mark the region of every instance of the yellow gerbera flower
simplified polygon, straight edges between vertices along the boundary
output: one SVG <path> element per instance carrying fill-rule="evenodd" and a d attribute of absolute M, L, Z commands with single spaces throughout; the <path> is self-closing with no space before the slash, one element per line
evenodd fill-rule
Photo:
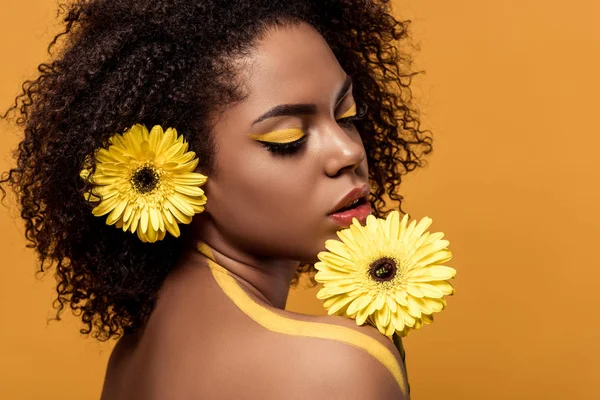
<path fill-rule="evenodd" d="M 434 233 L 425 232 L 433 220 L 425 216 L 418 224 L 413 220 L 407 227 L 408 213 L 400 220 L 398 211 L 392 211 L 385 220 L 369 215 L 363 227 L 356 218 L 349 228 L 338 231 L 337 235 L 341 240 L 327 240 L 325 246 L 329 251 L 320 252 L 315 267 L 318 271 L 314 280 L 324 284 L 316 296 L 324 301 L 324 306 L 330 314 L 342 315 L 355 319 L 359 326 L 366 322 L 378 328 L 381 333 L 391 338 L 394 332 L 405 337 L 410 331 L 434 320 L 432 314 L 445 308 L 446 302 L 443 296 L 454 294 L 454 289 L 447 281 L 455 276 L 455 269 L 442 265 L 453 257 L 447 248 L 449 242 L 442 239 L 444 234 L 440 232 Z"/>
<path fill-rule="evenodd" d="M 95 216 L 108 215 L 106 222 L 109 226 L 115 224 L 124 231 L 137 232 L 138 237 L 144 242 L 153 242 L 164 239 L 167 231 L 177 238 L 180 234 L 178 223 L 190 223 L 194 214 L 202 212 L 207 199 L 200 187 L 206 182 L 207 177 L 194 171 L 198 164 L 198 159 L 193 151 L 188 151 L 188 144 L 183 137 L 178 135 L 174 128 L 168 128 L 165 132 L 160 125 L 154 126 L 149 133 L 143 124 L 137 124 L 122 134 L 117 134 L 111 137 L 108 149 L 100 149 L 95 153 L 96 171 L 91 177 L 89 168 L 83 168 L 80 175 L 94 185 L 91 193 L 86 193 L 86 200 L 91 201 L 101 201 L 92 211 Z"/>

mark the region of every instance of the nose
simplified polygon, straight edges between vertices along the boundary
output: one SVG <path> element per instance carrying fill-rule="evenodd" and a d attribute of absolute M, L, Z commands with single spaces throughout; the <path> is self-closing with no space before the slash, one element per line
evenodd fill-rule
<path fill-rule="evenodd" d="M 361 138 L 355 128 L 350 128 L 344 129 L 336 123 L 326 133 L 325 137 L 327 138 L 325 144 L 326 148 L 323 153 L 325 157 L 325 163 L 324 167 L 326 175 L 330 177 L 335 177 L 340 175 L 347 171 L 354 171 L 359 167 L 366 157 L 366 153 Z"/>

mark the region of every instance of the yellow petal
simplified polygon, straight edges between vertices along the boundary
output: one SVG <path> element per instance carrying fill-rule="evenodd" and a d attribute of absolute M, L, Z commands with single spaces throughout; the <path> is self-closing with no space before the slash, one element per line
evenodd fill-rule
<path fill-rule="evenodd" d="M 359 325 L 363 325 L 369 315 L 368 311 L 368 307 L 365 307 L 357 313 L 356 318 L 356 323 Z"/>
<path fill-rule="evenodd" d="M 354 238 L 356 242 L 360 243 L 360 247 L 367 251 L 371 249 L 372 244 L 370 239 L 367 233 L 365 228 L 359 225 L 355 224 L 350 226 L 350 231 Z"/>
<path fill-rule="evenodd" d="M 132 218 L 132 221 L 130 227 L 129 226 L 130 232 L 134 233 L 136 230 L 138 226 L 141 216 L 141 211 L 140 209 L 136 209 L 133 214 L 131 218 Z"/>
<path fill-rule="evenodd" d="M 156 125 L 151 128 L 151 129 L 149 133 L 149 137 L 148 139 L 149 143 L 149 147 L 152 151 L 156 153 L 157 151 L 163 135 L 163 130 L 161 126 L 160 125 Z"/>
<path fill-rule="evenodd" d="M 404 312 L 402 309 L 398 309 L 397 313 L 392 314 L 392 319 L 391 317 L 392 324 L 397 331 L 401 331 L 405 328 L 403 316 Z"/>
<path fill-rule="evenodd" d="M 405 243 L 410 240 L 412 239 L 412 235 L 414 230 L 416 226 L 416 220 L 412 220 L 404 231 L 404 232 L 401 238 L 401 241 Z"/>
<path fill-rule="evenodd" d="M 142 232 L 141 229 L 137 229 L 136 231 L 139 239 L 143 242 L 146 243 L 149 241 L 145 233 Z"/>
<path fill-rule="evenodd" d="M 165 220 L 165 226 L 167 230 L 171 235 L 175 237 L 179 237 L 180 235 L 180 230 L 177 223 L 174 220 L 169 211 L 163 210 L 163 215 L 165 215 L 164 222 Z"/>
<path fill-rule="evenodd" d="M 165 199 L 164 203 L 164 207 L 180 222 L 186 224 L 191 222 L 192 218 L 192 217 L 184 214 L 167 199 Z"/>
<path fill-rule="evenodd" d="M 428 217 L 423 217 L 416 226 L 413 235 L 416 239 L 416 237 L 420 237 L 425 231 L 432 223 L 432 219 Z"/>
<path fill-rule="evenodd" d="M 398 240 L 399 236 L 399 225 L 400 227 L 399 212 L 394 210 L 387 216 L 386 220 L 387 236 L 393 241 Z"/>
<path fill-rule="evenodd" d="M 184 214 L 191 217 L 195 214 L 193 208 L 187 203 L 185 201 L 180 195 L 174 194 L 168 197 L 169 202 Z"/>
<path fill-rule="evenodd" d="M 196 155 L 193 151 L 189 151 L 179 156 L 175 157 L 169 161 L 172 163 L 179 164 L 185 164 L 189 162 L 194 159 Z"/>
<path fill-rule="evenodd" d="M 409 218 L 409 214 L 405 214 L 400 222 L 399 236 L 398 237 L 399 239 L 403 237 L 405 233 L 407 225 L 407 222 Z"/>
<path fill-rule="evenodd" d="M 204 193 L 203 189 L 197 187 L 182 185 L 174 185 L 174 190 L 185 195 L 190 196 L 200 196 L 204 195 Z"/>
<path fill-rule="evenodd" d="M 382 321 L 382 317 L 381 312 L 376 312 L 374 315 L 374 317 L 376 324 L 377 329 L 383 334 L 385 335 L 387 327 L 380 321 Z"/>
<path fill-rule="evenodd" d="M 353 262 L 346 259 L 335 254 L 328 252 L 320 252 L 317 256 L 322 262 L 321 264 L 332 270 L 337 271 L 343 273 L 349 273 L 357 270 L 357 269 Z"/>
<path fill-rule="evenodd" d="M 408 279 L 414 282 L 419 282 L 438 281 L 451 279 L 456 275 L 456 270 L 452 268 L 446 266 L 436 265 L 425 267 L 411 270 L 407 275 Z"/>
<path fill-rule="evenodd" d="M 376 310 L 380 310 L 385 304 L 385 300 L 386 296 L 384 293 L 378 293 L 376 298 L 374 302 L 375 302 L 375 306 Z"/>
<path fill-rule="evenodd" d="M 424 293 L 418 288 L 411 284 L 408 284 L 406 288 L 407 293 L 412 296 L 415 297 L 420 298 L 424 297 Z"/>
<path fill-rule="evenodd" d="M 444 291 L 443 291 L 439 288 L 436 286 L 429 283 L 426 283 L 414 282 L 409 285 L 416 288 L 417 288 L 422 292 L 424 296 L 434 298 L 440 298 L 444 296 Z"/>
<path fill-rule="evenodd" d="M 415 254 L 413 259 L 417 262 L 426 259 L 435 259 L 437 253 L 443 251 L 447 251 L 446 248 L 450 243 L 446 240 L 438 240 L 438 241 L 426 245 L 420 248 Z M 434 261 L 427 260 L 428 263 L 432 263 Z M 438 262 L 436 258 L 436 264 Z"/>
<path fill-rule="evenodd" d="M 361 244 L 357 241 L 355 239 L 350 229 L 344 229 L 337 232 L 337 235 L 340 239 L 343 242 L 350 248 L 351 248 L 354 253 L 356 253 L 355 249 L 359 249 L 361 248 Z"/>
<path fill-rule="evenodd" d="M 408 304 L 408 298 L 407 293 L 403 290 L 397 290 L 395 294 L 395 299 L 398 304 L 404 307 L 406 307 Z"/>
<path fill-rule="evenodd" d="M 117 196 L 115 196 L 103 201 L 95 207 L 92 211 L 93 215 L 96 216 L 101 216 L 106 214 L 109 212 L 118 205 L 120 201 Z"/>
<path fill-rule="evenodd" d="M 390 316 L 390 321 L 387 326 L 387 328 L 385 334 L 387 336 L 391 338 L 395 330 L 395 328 L 393 324 L 391 322 L 391 318 Z"/>
<path fill-rule="evenodd" d="M 160 217 L 158 212 L 155 208 L 151 208 L 147 211 L 149 211 L 150 220 L 152 228 L 156 231 L 159 229 L 160 225 L 159 219 Z"/>
<path fill-rule="evenodd" d="M 99 149 L 95 154 L 96 161 L 99 163 L 104 163 L 104 162 L 108 163 L 115 162 L 123 162 L 128 160 L 118 153 L 110 152 L 106 149 L 102 148 L 104 149 Z"/>
<path fill-rule="evenodd" d="M 128 203 L 126 202 L 128 201 L 121 200 L 115 207 L 108 216 L 106 221 L 107 225 L 112 225 L 120 219 L 123 212 Z"/>
<path fill-rule="evenodd" d="M 147 209 L 142 207 L 141 211 L 140 228 L 141 232 L 146 234 L 148 231 L 149 225 L 148 227 L 149 218 L 149 214 Z"/>
<path fill-rule="evenodd" d="M 175 156 L 176 156 L 179 151 L 183 149 L 183 144 L 181 143 L 175 142 L 170 145 L 168 149 L 164 152 L 162 156 L 163 156 L 165 161 L 169 161 Z"/>
<path fill-rule="evenodd" d="M 205 195 L 195 198 L 190 197 L 186 197 L 186 202 L 188 202 L 196 212 L 200 212 L 201 211 L 196 211 L 196 208 L 202 208 L 203 210 L 203 207 L 199 207 L 206 204 L 207 200 L 206 196 L 203 196 Z"/>
<path fill-rule="evenodd" d="M 386 303 L 392 313 L 395 313 L 397 309 L 397 304 L 395 300 L 390 296 L 386 295 Z"/>
<path fill-rule="evenodd" d="M 433 264 L 442 264 L 452 259 L 452 254 L 449 250 L 443 249 L 431 254 L 427 255 L 422 258 L 417 262 L 415 258 L 416 266 L 423 266 Z"/>
<path fill-rule="evenodd" d="M 373 241 L 373 239 L 381 238 L 383 236 L 380 230 L 379 222 L 374 215 L 368 215 L 366 223 L 367 233 L 366 233 L 369 237 L 370 241 Z"/>
<path fill-rule="evenodd" d="M 454 293 L 454 289 L 452 285 L 448 282 L 446 281 L 436 281 L 434 282 L 428 282 L 427 284 L 435 287 L 435 288 L 443 293 L 443 295 L 451 295 Z"/>
<path fill-rule="evenodd" d="M 148 239 L 148 241 L 152 243 L 157 241 L 158 237 L 158 232 L 150 225 L 147 230 L 146 235 Z"/>
<path fill-rule="evenodd" d="M 119 176 L 105 175 L 101 175 L 103 174 L 96 173 L 93 177 L 93 183 L 96 185 L 108 185 L 117 184 L 121 182 L 123 178 Z"/>
<path fill-rule="evenodd" d="M 198 186 L 202 185 L 207 181 L 207 177 L 198 173 L 188 172 L 186 173 L 181 173 L 174 175 L 172 179 L 173 183 L 177 184 L 186 185 L 194 185 Z"/>
<path fill-rule="evenodd" d="M 349 259 L 353 258 L 352 254 L 351 254 L 347 245 L 339 241 L 330 239 L 325 241 L 325 247 L 331 252 L 340 256 L 344 258 Z"/>
<path fill-rule="evenodd" d="M 382 325 L 386 328 L 390 322 L 391 318 L 390 310 L 389 309 L 386 303 L 379 312 L 379 313 Z"/>
<path fill-rule="evenodd" d="M 354 282 L 353 278 L 348 276 L 348 274 L 340 273 L 330 269 L 326 269 L 328 270 L 318 271 L 315 275 L 315 280 L 323 283 L 329 281 L 335 281 L 335 283 L 339 284 L 343 281 Z M 317 279 L 318 276 L 318 281 Z"/>
<path fill-rule="evenodd" d="M 358 311 L 361 310 L 367 306 L 372 300 L 371 296 L 367 294 L 360 296 L 353 301 L 349 306 L 347 312 L 349 314 L 353 314 Z"/>
<path fill-rule="evenodd" d="M 408 306 L 407 309 L 409 314 L 414 317 L 416 318 L 420 318 L 421 316 L 421 309 L 420 305 L 418 301 L 421 299 L 416 299 L 413 297 L 409 297 L 407 298 L 408 302 Z"/>
<path fill-rule="evenodd" d="M 328 310 L 328 314 L 331 315 L 336 313 L 341 310 L 345 307 L 352 301 L 356 298 L 355 297 L 347 296 L 335 296 L 337 297 L 331 299 L 336 299 L 336 301 L 332 303 L 327 307 L 325 308 Z"/>

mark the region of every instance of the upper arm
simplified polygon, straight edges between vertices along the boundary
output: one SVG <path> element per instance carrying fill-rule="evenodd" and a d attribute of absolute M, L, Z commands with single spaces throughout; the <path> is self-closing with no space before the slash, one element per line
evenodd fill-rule
<path fill-rule="evenodd" d="M 399 383 L 389 370 L 381 361 L 361 349 L 348 346 L 341 348 L 337 346 L 328 355 L 329 360 L 321 365 L 320 372 L 324 378 L 318 381 L 318 387 L 313 389 L 313 399 L 345 399 L 368 400 L 408 400 L 407 385 L 403 368 L 402 367 L 403 381 Z M 315 392 L 319 395 L 314 397 Z"/>

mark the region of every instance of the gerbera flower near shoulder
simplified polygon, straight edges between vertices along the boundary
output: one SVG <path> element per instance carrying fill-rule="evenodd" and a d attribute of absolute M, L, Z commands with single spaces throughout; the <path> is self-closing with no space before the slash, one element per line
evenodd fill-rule
<path fill-rule="evenodd" d="M 363 227 L 356 218 L 349 228 L 337 232 L 339 240 L 328 240 L 325 245 L 328 251 L 320 252 L 315 267 L 318 271 L 314 279 L 324 285 L 317 295 L 324 303 L 329 315 L 335 314 L 354 318 L 359 326 L 368 323 L 378 328 L 381 333 L 391 338 L 394 333 L 404 337 L 411 331 L 433 321 L 433 314 L 444 309 L 446 305 L 444 296 L 454 294 L 454 289 L 448 281 L 455 276 L 456 270 L 442 264 L 452 259 L 452 254 L 447 248 L 450 242 L 442 239 L 444 234 L 440 232 L 433 233 L 425 232 L 433 220 L 425 216 L 418 224 L 414 219 L 407 227 L 408 213 L 400 220 L 398 211 L 392 211 L 385 220 L 370 215 Z"/>
<path fill-rule="evenodd" d="M 177 238 L 180 234 L 178 223 L 190 223 L 194 214 L 202 212 L 207 199 L 200 187 L 206 182 L 207 177 L 194 171 L 198 164 L 198 159 L 193 151 L 188 151 L 188 144 L 183 137 L 178 135 L 174 128 L 168 128 L 165 132 L 160 125 L 156 125 L 149 131 L 143 124 L 136 124 L 122 134 L 116 134 L 110 138 L 109 147 L 100 149 L 95 152 L 96 170 L 92 176 L 88 167 L 84 167 L 79 175 L 93 185 L 92 191 L 85 194 L 87 200 L 91 202 L 99 202 L 91 212 L 96 216 L 107 215 L 106 223 L 126 231 L 136 232 L 142 242 L 153 242 L 164 239 L 167 231 Z"/>

